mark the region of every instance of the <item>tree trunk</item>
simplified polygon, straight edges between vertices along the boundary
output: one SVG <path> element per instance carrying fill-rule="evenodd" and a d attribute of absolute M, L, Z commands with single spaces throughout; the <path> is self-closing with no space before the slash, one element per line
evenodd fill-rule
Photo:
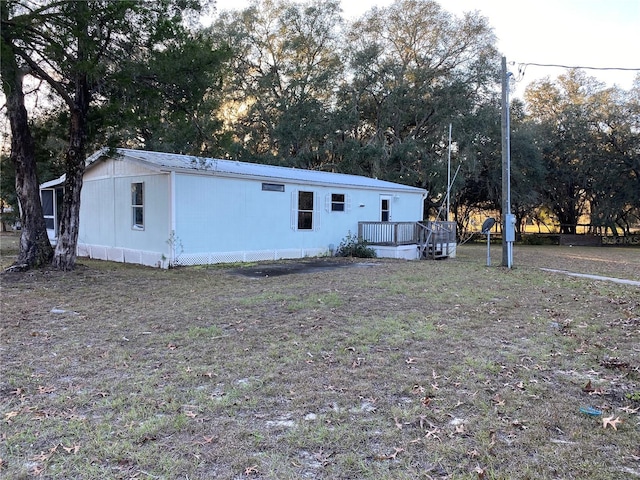
<path fill-rule="evenodd" d="M 70 110 L 70 122 L 69 147 L 65 155 L 66 177 L 60 229 L 53 262 L 55 267 L 61 270 L 73 270 L 76 264 L 81 192 L 85 167 L 85 155 L 88 114 L 91 98 L 89 83 L 89 77 L 90 63 L 87 58 L 88 46 L 90 39 L 88 28 L 89 15 L 87 10 L 88 4 L 84 2 L 77 2 L 73 4 L 75 11 L 77 48 L 75 61 L 77 69 L 74 76 L 74 93 L 73 100 L 68 102 Z"/>
<path fill-rule="evenodd" d="M 77 256 L 77 244 L 79 229 L 79 220 L 81 197 L 81 192 L 85 167 L 85 152 L 87 116 L 89 105 L 89 96 L 86 78 L 78 79 L 76 90 L 75 104 L 71 114 L 70 144 L 65 156 L 66 170 L 66 179 L 63 200 L 62 216 L 53 265 L 60 270 L 74 270 Z"/>
<path fill-rule="evenodd" d="M 24 102 L 23 75 L 16 61 L 10 39 L 2 38 L 2 88 L 6 97 L 7 113 L 9 117 L 12 138 L 10 158 L 15 167 L 16 175 L 16 192 L 21 208 L 21 233 L 18 256 L 13 266 L 14 269 L 25 269 L 44 266 L 50 262 L 53 255 L 53 250 L 48 238 L 40 197 L 35 156 L 35 144 L 29 127 L 27 113 Z"/>

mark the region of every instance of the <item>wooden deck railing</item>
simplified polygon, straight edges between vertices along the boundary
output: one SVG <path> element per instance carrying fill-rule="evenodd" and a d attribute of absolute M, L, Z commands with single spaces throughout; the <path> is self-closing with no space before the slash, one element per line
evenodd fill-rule
<path fill-rule="evenodd" d="M 425 223 L 427 229 L 431 230 L 431 238 L 429 243 L 436 244 L 452 244 L 456 243 L 456 222 L 438 221 L 429 221 Z"/>
<path fill-rule="evenodd" d="M 417 240 L 417 231 L 416 222 L 358 222 L 358 237 L 373 245 L 388 245 L 392 246 L 414 244 Z"/>
<path fill-rule="evenodd" d="M 358 237 L 373 245 L 388 245 L 393 246 L 413 244 L 424 245 L 428 243 L 439 244 L 456 242 L 456 222 L 436 222 L 431 221 L 423 223 L 415 222 L 358 222 Z"/>

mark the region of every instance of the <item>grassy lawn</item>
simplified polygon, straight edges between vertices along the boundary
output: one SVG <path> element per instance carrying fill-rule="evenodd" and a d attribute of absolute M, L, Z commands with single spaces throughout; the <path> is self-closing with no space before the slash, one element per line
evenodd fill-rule
<path fill-rule="evenodd" d="M 67 274 L 49 270 L 1 274 L 0 367 L 0 478 L 130 479 L 640 479 L 640 287 L 541 271 L 542 267 L 640 281 L 640 248 L 515 247 L 513 270 L 485 266 L 486 250 L 481 244 L 460 246 L 456 260 L 422 261 L 323 259 L 323 268 L 282 275 L 244 275 L 265 266 L 196 267 L 162 270 L 82 259 L 76 271 Z M 15 253 L 15 237 L 1 236 L 0 266 L 9 266 Z M 492 247 L 494 266 L 500 263 L 500 246 Z M 593 417 L 579 410 L 590 406 L 602 413 Z"/>

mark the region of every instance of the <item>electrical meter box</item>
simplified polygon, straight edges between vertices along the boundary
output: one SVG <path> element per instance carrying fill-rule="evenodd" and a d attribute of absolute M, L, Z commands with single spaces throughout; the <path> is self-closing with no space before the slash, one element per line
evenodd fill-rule
<path fill-rule="evenodd" d="M 514 214 L 506 214 L 505 217 L 504 227 L 505 231 L 504 233 L 506 242 L 515 242 L 515 228 L 516 218 Z"/>

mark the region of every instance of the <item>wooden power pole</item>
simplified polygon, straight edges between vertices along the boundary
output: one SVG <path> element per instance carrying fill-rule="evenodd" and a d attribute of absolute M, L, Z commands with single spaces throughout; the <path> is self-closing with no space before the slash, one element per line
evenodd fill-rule
<path fill-rule="evenodd" d="M 502 147 L 502 265 L 511 269 L 513 262 L 513 244 L 515 240 L 515 217 L 511 212 L 510 171 L 510 126 L 509 103 L 509 78 L 511 73 L 507 71 L 506 57 L 502 57 L 502 66 L 501 70 L 502 84 L 501 119 Z"/>

